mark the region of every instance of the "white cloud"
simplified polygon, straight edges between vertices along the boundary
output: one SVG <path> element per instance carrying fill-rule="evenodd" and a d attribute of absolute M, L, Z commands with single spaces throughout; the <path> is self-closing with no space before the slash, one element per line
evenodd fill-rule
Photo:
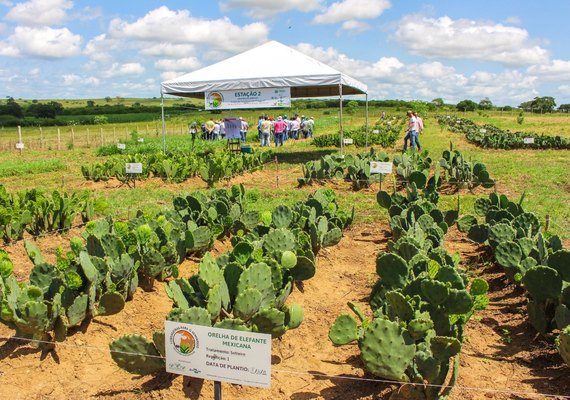
<path fill-rule="evenodd" d="M 56 29 L 45 27 L 36 28 L 26 27 L 16 27 L 14 33 L 4 41 L 0 42 L 0 55 L 13 57 L 24 56 L 53 59 L 70 57 L 76 55 L 80 52 L 81 37 L 74 34 L 66 28 Z"/>
<path fill-rule="evenodd" d="M 510 16 L 505 19 L 505 23 L 512 25 L 521 25 L 522 23 L 522 21 L 520 17 L 514 16 Z"/>
<path fill-rule="evenodd" d="M 332 24 L 344 21 L 359 19 L 373 19 L 381 15 L 386 10 L 390 8 L 391 4 L 389 0 L 343 0 L 332 4 L 326 10 L 314 18 L 313 22 L 319 24 Z"/>
<path fill-rule="evenodd" d="M 61 77 L 63 78 L 63 83 L 65 86 L 69 86 L 77 84 L 81 81 L 81 79 L 78 75 L 74 74 L 65 74 Z"/>
<path fill-rule="evenodd" d="M 200 61 L 195 57 L 184 57 L 186 58 L 174 59 L 165 59 L 155 62 L 155 68 L 162 71 L 175 71 L 190 72 L 197 69 L 201 67 Z"/>
<path fill-rule="evenodd" d="M 247 14 L 253 17 L 267 16 L 294 10 L 298 10 L 304 12 L 308 12 L 317 9 L 323 4 L 323 0 L 281 0 L 277 1 L 273 0 L 227 0 L 219 4 L 222 11 L 228 11 L 234 9 L 241 8 L 248 9 Z"/>
<path fill-rule="evenodd" d="M 110 52 L 114 50 L 118 50 L 121 45 L 120 41 L 109 37 L 105 34 L 102 34 L 95 37 L 89 41 L 86 45 L 84 50 L 84 54 L 88 56 L 92 61 L 99 62 L 107 62 L 112 59 Z"/>
<path fill-rule="evenodd" d="M 339 32 L 346 31 L 351 34 L 361 33 L 367 31 L 371 29 L 370 25 L 364 22 L 356 20 L 349 20 L 344 22 L 339 30 Z"/>
<path fill-rule="evenodd" d="M 269 29 L 265 24 L 259 22 L 246 25 L 242 27 L 234 24 L 227 18 L 211 20 L 192 17 L 187 10 L 173 11 L 164 6 L 151 11 L 141 18 L 132 23 L 119 19 L 111 20 L 109 34 L 112 38 L 131 39 L 149 42 L 168 42 L 176 44 L 195 44 L 206 45 L 210 48 L 234 52 L 247 49 L 266 41 Z"/>
<path fill-rule="evenodd" d="M 555 59 L 550 64 L 544 65 L 534 65 L 528 68 L 527 72 L 530 74 L 539 76 L 545 79 L 552 80 L 570 80 L 570 61 L 567 61 Z"/>
<path fill-rule="evenodd" d="M 39 68 L 34 68 L 29 71 L 29 76 L 36 77 L 38 77 L 40 75 L 41 71 Z"/>
<path fill-rule="evenodd" d="M 73 2 L 68 0 L 29 0 L 31 1 L 17 4 L 7 13 L 5 18 L 25 25 L 42 26 L 60 24 L 67 19 L 67 11 L 73 7 Z"/>
<path fill-rule="evenodd" d="M 414 14 L 404 17 L 400 22 L 394 38 L 410 50 L 412 54 L 430 57 L 442 57 L 456 59 L 472 59 L 484 61 L 493 61 L 508 65 L 542 64 L 548 61 L 548 52 L 539 46 L 532 44 L 527 31 L 521 28 L 464 19 L 454 20 L 446 16 L 435 19 Z"/>
<path fill-rule="evenodd" d="M 155 43 L 157 44 L 152 44 L 142 47 L 139 53 L 146 56 L 165 57 L 185 57 L 196 53 L 196 46 L 189 44 L 183 44 L 161 43 Z"/>
<path fill-rule="evenodd" d="M 417 99 L 430 100 L 441 96 L 448 102 L 457 102 L 466 98 L 478 99 L 488 97 L 496 104 L 509 104 L 522 101 L 536 95 L 538 84 L 537 78 L 514 70 L 506 70 L 500 73 L 494 73 L 479 71 L 467 76 L 457 71 L 454 67 L 446 65 L 438 61 L 413 64 L 405 64 L 396 57 L 382 57 L 375 61 L 367 61 L 351 58 L 333 48 L 324 48 L 305 43 L 297 44 L 296 49 L 309 55 L 367 84 L 369 88 L 369 97 L 374 98 L 384 98 L 412 100 Z"/>
<path fill-rule="evenodd" d="M 118 63 L 113 63 L 109 69 L 103 71 L 101 75 L 105 78 L 109 78 L 129 76 L 135 76 L 144 73 L 145 69 L 140 63 L 126 63 L 122 64 Z"/>
<path fill-rule="evenodd" d="M 570 85 L 562 85 L 558 87 L 559 92 L 564 95 L 570 96 Z"/>

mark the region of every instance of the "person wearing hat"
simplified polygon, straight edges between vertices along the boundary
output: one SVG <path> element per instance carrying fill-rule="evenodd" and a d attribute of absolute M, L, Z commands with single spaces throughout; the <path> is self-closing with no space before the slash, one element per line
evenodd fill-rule
<path fill-rule="evenodd" d="M 275 135 L 275 146 L 283 146 L 284 140 L 284 136 L 286 127 L 286 123 L 283 120 L 282 116 L 278 116 L 278 118 L 274 125 Z"/>
<path fill-rule="evenodd" d="M 289 119 L 288 120 L 288 115 L 284 115 L 283 117 L 283 121 L 285 124 L 286 125 L 284 135 L 284 140 L 288 140 L 289 136 L 290 124 L 291 126 Z"/>

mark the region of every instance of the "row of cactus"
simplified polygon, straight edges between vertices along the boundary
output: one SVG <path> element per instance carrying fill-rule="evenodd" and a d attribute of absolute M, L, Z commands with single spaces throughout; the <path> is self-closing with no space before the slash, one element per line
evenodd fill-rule
<path fill-rule="evenodd" d="M 208 196 L 199 193 L 185 197 L 175 198 L 175 209 L 163 211 L 149 218 L 139 211 L 136 217 L 126 222 L 114 221 L 109 217 L 87 223 L 81 238 L 76 236 L 70 240 L 70 251 L 65 253 L 58 247 L 56 264 L 48 264 L 33 242 L 27 241 L 24 246 L 34 265 L 27 282 L 17 282 L 12 272 L 13 266 L 4 252 L 0 256 L 2 278 L 0 285 L 0 298 L 2 306 L 0 321 L 15 329 L 19 336 L 47 342 L 64 340 L 68 330 L 97 315 L 110 315 L 122 310 L 126 301 L 131 299 L 137 287 L 147 290 L 151 289 L 155 279 L 178 278 L 178 266 L 189 253 L 202 254 L 210 249 L 216 238 L 229 234 L 234 224 L 239 222 L 243 213 L 245 194 L 243 186 L 235 186 L 230 190 L 215 190 Z"/>
<path fill-rule="evenodd" d="M 187 279 L 179 278 L 165 284 L 166 293 L 173 302 L 173 308 L 166 318 L 168 320 L 235 330 L 250 331 L 271 334 L 274 339 L 301 325 L 304 310 L 297 304 L 289 306 L 285 304 L 295 282 L 312 278 L 315 273 L 315 256 L 320 248 L 337 244 L 342 236 L 342 231 L 352 222 L 353 216 L 338 210 L 334 192 L 321 188 L 304 202 L 300 202 L 291 207 L 282 205 L 275 208 L 271 213 L 247 212 L 242 215 L 241 225 L 231 240 L 232 249 L 216 258 L 210 253 L 206 253 L 200 263 L 198 273 Z M 110 344 L 113 358 L 118 366 L 133 374 L 144 375 L 164 371 L 164 361 L 157 356 L 164 355 L 164 331 L 154 332 L 152 340 L 139 335 L 122 336 Z"/>
<path fill-rule="evenodd" d="M 468 119 L 449 116 L 440 116 L 436 118 L 442 127 L 446 127 L 453 132 L 464 134 L 468 141 L 484 148 L 501 149 L 570 149 L 570 140 L 559 135 L 553 136 L 529 132 L 513 132 L 503 130 L 495 126 L 488 124 L 479 126 L 472 121 Z M 532 143 L 525 143 L 525 138 L 533 138 Z"/>
<path fill-rule="evenodd" d="M 405 118 L 391 117 L 385 120 L 379 120 L 375 123 L 367 127 L 363 126 L 353 129 L 343 130 L 343 138 L 348 138 L 353 139 L 353 145 L 357 147 L 374 146 L 380 146 L 384 148 L 388 148 L 393 147 L 403 131 L 406 122 Z M 318 147 L 340 147 L 341 143 L 340 132 L 332 134 L 317 135 L 313 139 L 311 144 Z"/>
<path fill-rule="evenodd" d="M 111 177 L 123 182 L 131 178 L 125 171 L 125 163 L 141 163 L 143 167 L 143 173 L 137 175 L 137 179 L 145 179 L 151 176 L 159 177 L 168 182 L 180 183 L 194 176 L 199 176 L 208 183 L 208 187 L 213 187 L 214 183 L 224 178 L 247 171 L 251 171 L 261 167 L 270 160 L 272 153 L 268 151 L 255 152 L 251 154 L 232 154 L 228 152 L 212 152 L 202 155 L 192 152 L 174 151 L 166 154 L 160 153 L 136 154 L 112 157 L 103 162 L 98 162 L 81 166 L 82 175 L 86 180 L 101 181 L 108 181 Z"/>
<path fill-rule="evenodd" d="M 381 179 L 381 175 L 373 176 L 370 171 L 370 161 L 376 161 L 389 162 L 389 157 L 384 151 L 376 152 L 372 147 L 368 152 L 356 154 L 357 155 L 348 154 L 343 156 L 336 154 L 323 156 L 320 160 L 307 162 L 302 168 L 303 172 L 303 177 L 298 178 L 299 186 L 321 181 L 333 179 L 351 181 L 354 190 L 359 190 L 370 186 Z"/>
<path fill-rule="evenodd" d="M 467 160 L 461 151 L 455 150 L 451 147 L 450 150 L 445 150 L 439 162 L 439 166 L 442 170 L 443 174 L 443 179 L 447 182 L 459 188 L 466 188 L 471 190 L 479 186 L 486 188 L 491 188 L 496 184 L 490 176 L 485 166 L 482 162 Z"/>
<path fill-rule="evenodd" d="M 415 384 L 403 386 L 389 398 L 394 399 L 425 399 L 446 398 L 457 377 L 458 365 L 458 356 L 461 350 L 464 326 L 476 310 L 486 307 L 488 286 L 485 280 L 476 278 L 469 282 L 466 273 L 459 269 L 459 257 L 449 255 L 443 246 L 445 231 L 457 221 L 457 211 L 443 212 L 425 196 L 418 195 L 413 190 L 408 192 L 406 197 L 396 193 L 379 192 L 378 201 L 381 206 L 389 209 L 393 238 L 389 245 L 389 251 L 379 253 L 376 259 L 376 269 L 379 279 L 373 288 L 369 300 L 373 315 L 371 321 L 356 304 L 348 303 L 358 319 L 349 314 L 339 315 L 329 332 L 329 337 L 335 346 L 358 342 L 361 358 L 368 371 L 381 378 Z M 449 370 L 453 370 L 451 381 L 446 386 Z"/>
<path fill-rule="evenodd" d="M 529 298 L 527 309 L 530 323 L 542 335 L 557 329 L 562 331 L 570 325 L 570 250 L 564 249 L 561 239 L 555 235 L 546 236 L 541 231 L 542 226 L 538 216 L 530 212 L 525 212 L 522 206 L 524 194 L 518 202 L 510 201 L 507 196 L 491 193 L 489 197 L 476 200 L 474 208 L 477 215 L 486 221 L 479 224 L 475 216 L 464 216 L 458 225 L 461 230 L 468 233 L 468 237 L 475 242 L 488 245 L 492 249 L 495 260 L 504 270 L 506 275 L 513 283 L 523 285 Z M 561 344 L 568 343 L 567 338 L 561 338 Z M 568 360 L 569 354 L 565 354 L 563 360 Z M 563 345 L 560 352 L 569 347 Z"/>
<path fill-rule="evenodd" d="M 25 233 L 36 236 L 46 232 L 61 231 L 67 231 L 79 220 L 86 222 L 93 219 L 95 211 L 103 211 L 106 207 L 106 203 L 101 199 L 95 199 L 90 193 L 85 191 L 69 193 L 54 191 L 50 194 L 34 189 L 11 193 L 6 190 L 4 186 L 0 184 L 0 230 L 3 241 L 7 243 L 23 239 Z"/>

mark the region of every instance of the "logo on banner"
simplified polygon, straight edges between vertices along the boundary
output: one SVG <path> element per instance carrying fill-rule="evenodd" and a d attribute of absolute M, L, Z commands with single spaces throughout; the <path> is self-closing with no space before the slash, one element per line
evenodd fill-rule
<path fill-rule="evenodd" d="M 195 333 L 191 330 L 181 327 L 173 330 L 170 336 L 170 342 L 173 346 L 176 352 L 181 355 L 186 356 L 191 355 L 198 346 L 198 341 Z"/>
<path fill-rule="evenodd" d="M 217 108 L 221 107 L 224 99 L 223 95 L 219 92 L 211 92 L 210 94 L 209 92 L 207 99 L 209 106 L 213 108 Z"/>

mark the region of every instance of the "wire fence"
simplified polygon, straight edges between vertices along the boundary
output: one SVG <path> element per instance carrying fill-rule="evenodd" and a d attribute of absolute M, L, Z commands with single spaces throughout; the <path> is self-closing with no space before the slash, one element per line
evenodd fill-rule
<path fill-rule="evenodd" d="M 417 383 L 382 379 L 351 375 L 338 375 L 301 370 L 278 368 L 272 368 L 272 373 L 290 375 L 305 376 L 320 380 L 327 379 L 332 381 L 337 380 L 343 380 L 391 385 L 397 385 L 401 387 L 408 386 L 412 386 L 423 388 L 445 389 L 449 387 L 448 385 L 441 385 L 425 383 Z M 49 346 L 71 348 L 87 352 L 97 352 L 111 355 L 116 354 L 139 357 L 143 357 L 166 360 L 166 357 L 159 355 L 143 353 L 111 350 L 109 347 L 102 347 L 84 344 L 80 345 L 63 342 L 55 342 L 32 339 L 15 336 L 0 336 L 0 339 L 7 341 L 11 340 L 27 344 L 44 344 Z M 458 385 L 454 385 L 452 390 L 459 391 L 466 391 L 475 392 L 483 394 L 499 394 L 515 396 L 523 396 L 527 398 L 545 398 L 570 399 L 570 395 L 535 392 L 522 391 L 505 388 L 474 387 Z M 485 356 L 472 356 L 476 358 L 484 358 L 490 360 Z"/>

